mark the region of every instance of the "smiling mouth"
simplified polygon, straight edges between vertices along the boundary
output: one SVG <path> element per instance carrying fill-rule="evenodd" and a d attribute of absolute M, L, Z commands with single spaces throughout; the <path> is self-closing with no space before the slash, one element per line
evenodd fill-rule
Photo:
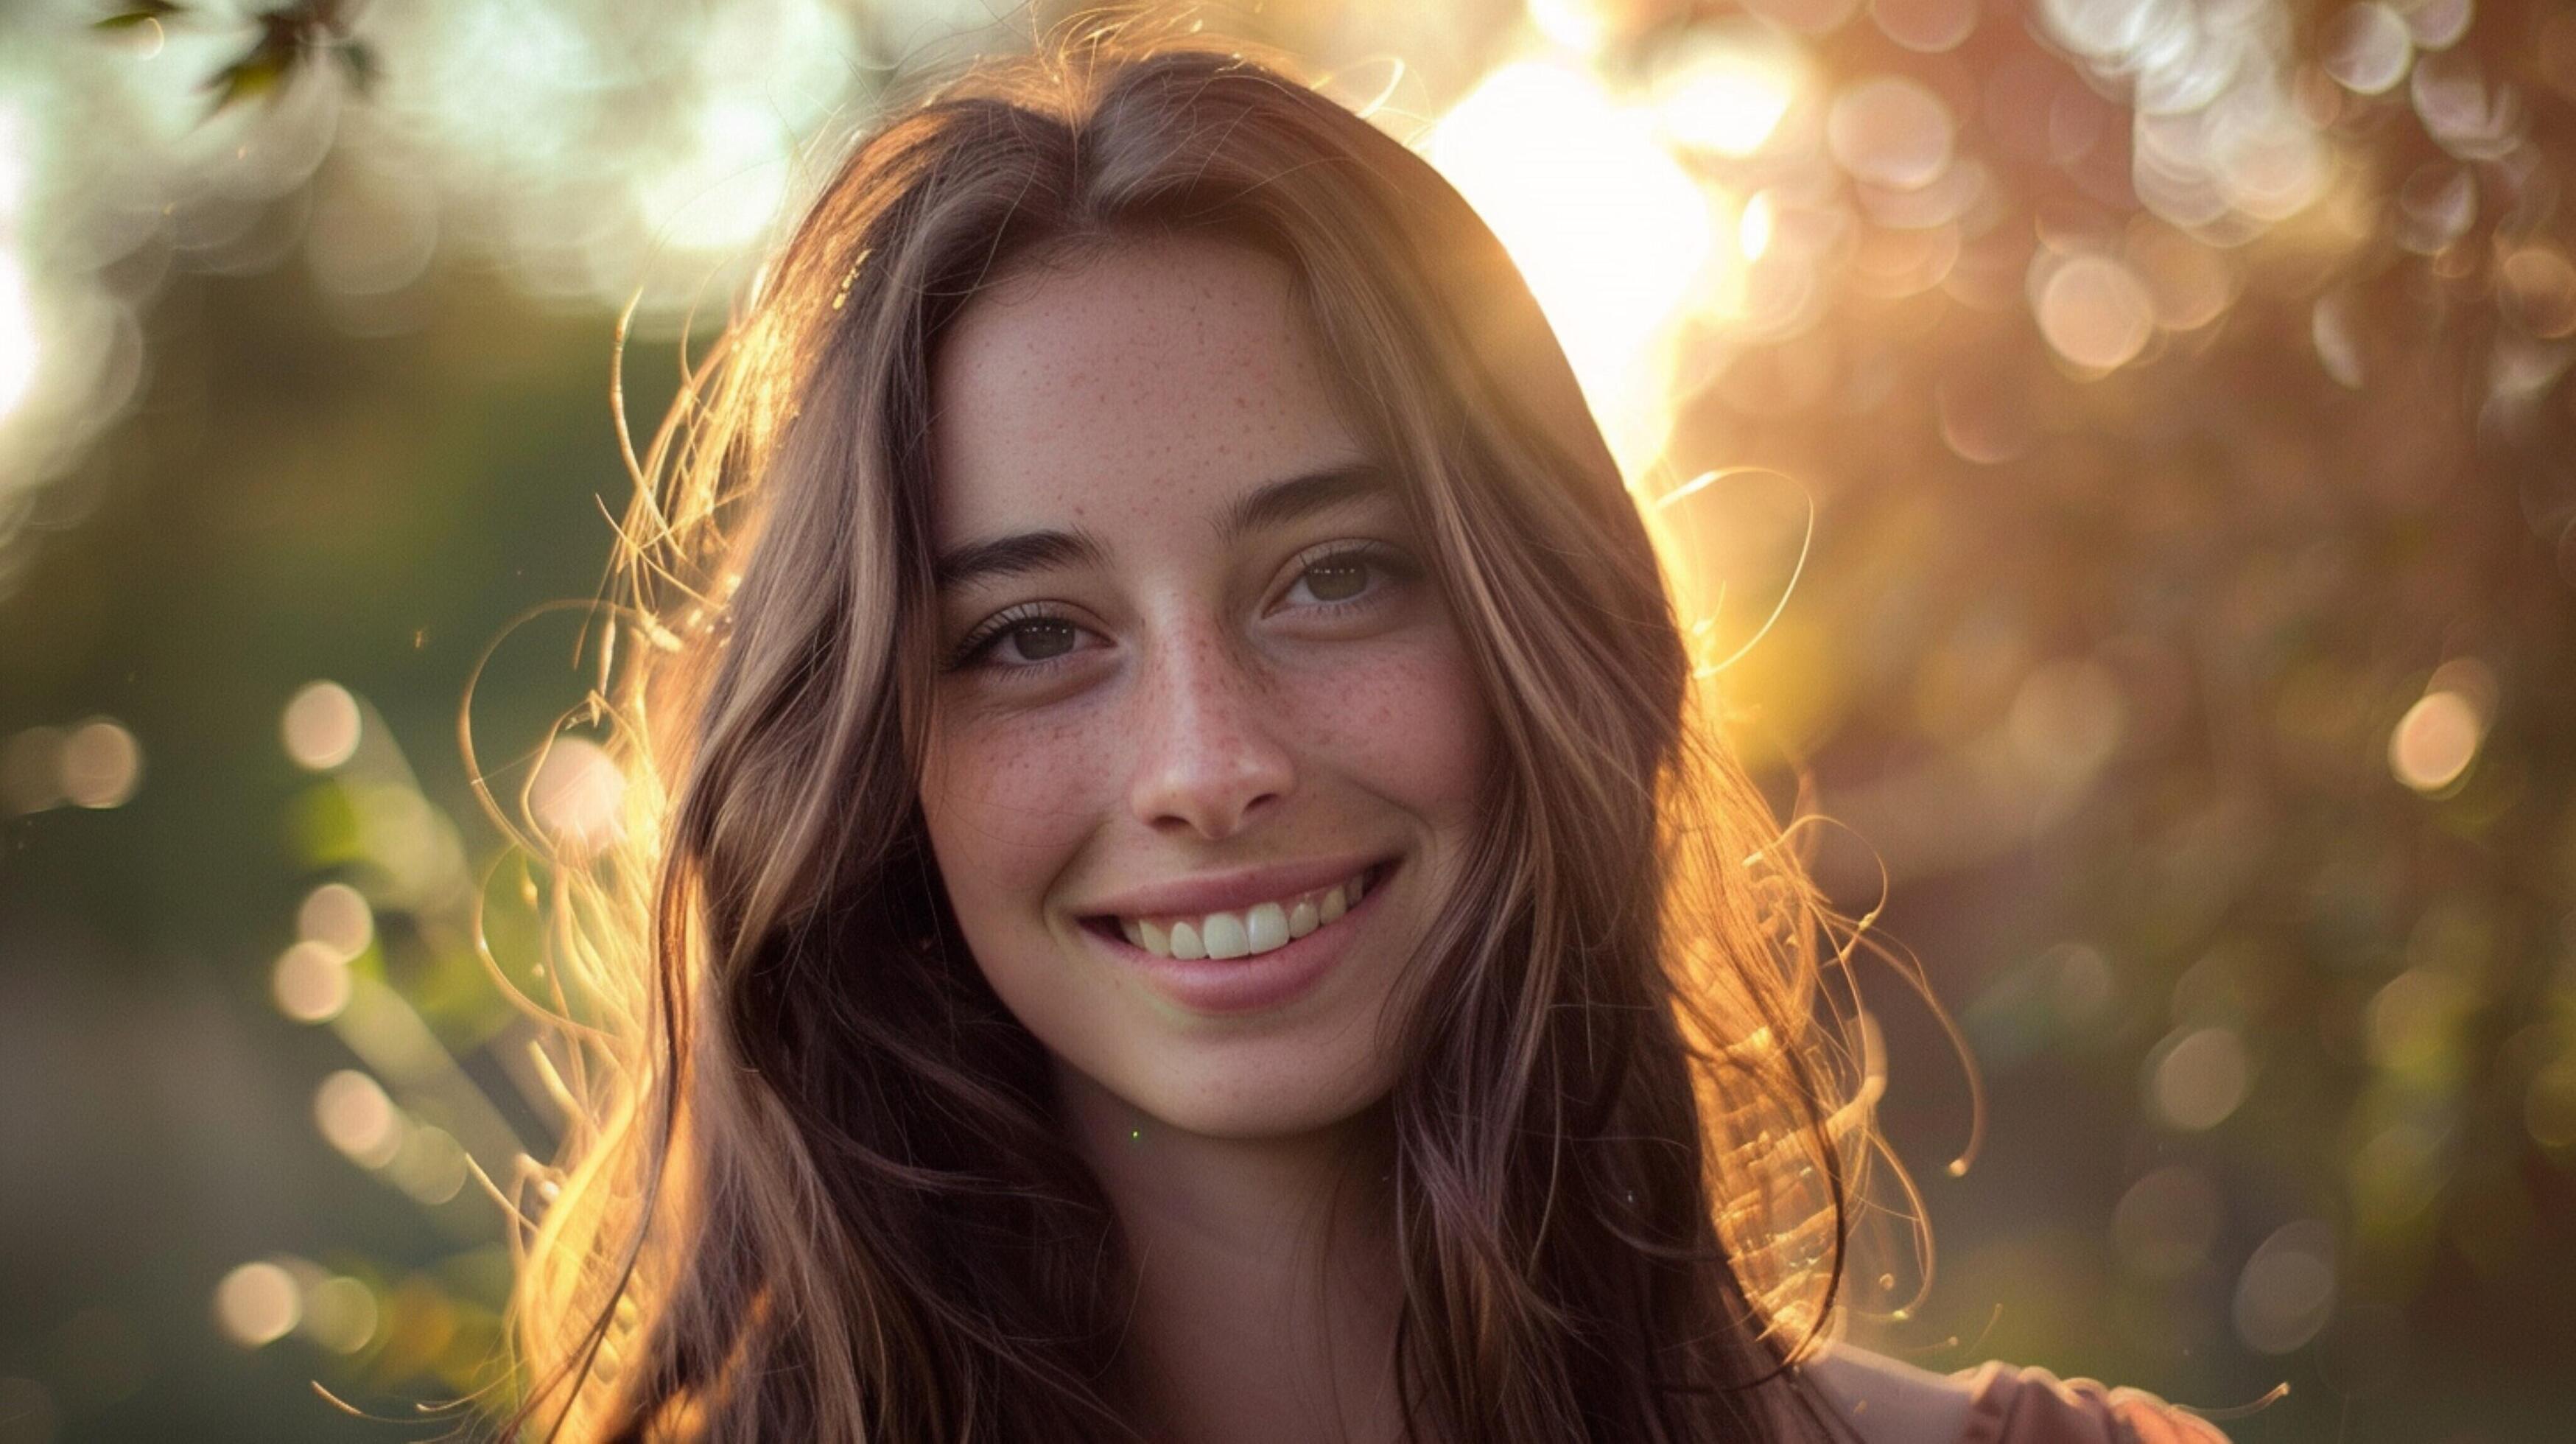
<path fill-rule="evenodd" d="M 1122 918 L 1110 914 L 1081 918 L 1082 926 L 1106 938 L 1119 940 L 1157 957 L 1187 961 L 1252 957 L 1272 952 L 1300 938 L 1333 927 L 1390 876 L 1398 861 L 1390 859 L 1372 865 L 1341 883 L 1236 910 L 1177 917 Z"/>

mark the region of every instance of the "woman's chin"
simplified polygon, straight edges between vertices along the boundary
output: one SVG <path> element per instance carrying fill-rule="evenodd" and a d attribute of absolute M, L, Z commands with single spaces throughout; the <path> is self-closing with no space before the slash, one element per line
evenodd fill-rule
<path fill-rule="evenodd" d="M 1366 1059 L 1331 1074 L 1312 1069 L 1313 1056 L 1303 1060 L 1273 1060 L 1282 1066 L 1258 1066 L 1255 1060 L 1168 1059 L 1114 1080 L 1068 1079 L 1068 1095 L 1085 1116 L 1085 1132 L 1139 1144 L 1155 1133 L 1234 1143 L 1283 1142 L 1333 1133 L 1364 1117 L 1387 1096 L 1388 1085 L 1377 1082 L 1360 1083 L 1352 1076 L 1366 1066 Z"/>

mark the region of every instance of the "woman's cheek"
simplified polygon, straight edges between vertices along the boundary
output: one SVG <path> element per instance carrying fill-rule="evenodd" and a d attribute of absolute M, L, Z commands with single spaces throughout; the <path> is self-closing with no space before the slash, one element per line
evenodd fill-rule
<path fill-rule="evenodd" d="M 1436 823 L 1460 824 L 1475 811 L 1493 727 L 1463 647 L 1445 627 L 1411 633 L 1401 644 L 1373 648 L 1354 664 L 1348 659 L 1317 685 L 1297 689 L 1304 726 L 1318 753 L 1332 757 L 1350 780 Z"/>
<path fill-rule="evenodd" d="M 986 715 L 943 725 L 925 776 L 925 805 L 939 862 L 963 916 L 991 916 L 999 907 L 1026 913 L 1040 906 L 1047 888 L 1098 823 L 1104 774 L 1093 729 L 1070 717 Z"/>

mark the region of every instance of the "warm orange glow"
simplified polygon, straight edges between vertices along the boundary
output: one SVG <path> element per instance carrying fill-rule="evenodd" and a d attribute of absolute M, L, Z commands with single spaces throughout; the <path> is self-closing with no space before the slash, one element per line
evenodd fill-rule
<path fill-rule="evenodd" d="M 2444 690 L 2427 693 L 2410 708 L 2390 735 L 2389 764 L 2396 779 L 2421 794 L 2438 794 L 2461 778 L 2474 760 L 2483 737 L 2483 723 L 2475 707 L 2459 692 Z"/>
<path fill-rule="evenodd" d="M 2541 339 L 2559 339 L 2576 333 L 2576 267 L 2563 251 L 2546 243 L 2521 246 L 2505 256 L 2500 266 L 2501 297 L 2508 315 L 2528 334 Z"/>
<path fill-rule="evenodd" d="M 1665 363 L 1656 348 L 1688 300 L 1711 284 L 1703 272 L 1715 255 L 1716 216 L 1700 187 L 1656 140 L 1652 114 L 1620 104 L 1588 71 L 1553 61 L 1524 59 L 1496 69 L 1441 120 L 1431 138 L 1428 155 L 1494 229 L 1523 273 L 1561 341 L 1621 464 L 1633 475 L 1661 451 L 1671 420 Z"/>
<path fill-rule="evenodd" d="M 535 820 L 544 831 L 575 853 L 588 853 L 614 840 L 622 826 L 626 781 L 613 760 L 595 743 L 583 737 L 557 737 L 547 749 L 530 787 L 530 806 Z"/>
<path fill-rule="evenodd" d="M 1947 171 L 1953 156 L 1955 122 L 1944 102 L 1923 84 L 1904 77 L 1881 76 L 1852 85 L 1835 98 L 1827 117 L 1826 138 L 1834 158 L 1855 179 L 1896 190 L 1909 190 L 1928 185 Z"/>
<path fill-rule="evenodd" d="M 2334 79 L 2357 94 L 2378 95 L 2393 89 L 2403 78 L 2413 58 L 2413 48 L 2406 22 L 2384 4 L 2362 3 L 2349 6 L 2329 19 L 2322 37 L 2322 68 Z"/>
<path fill-rule="evenodd" d="M 2101 254 L 2045 259 L 2038 273 L 2034 301 L 2042 333 L 2055 350 L 2076 366 L 2094 371 L 2111 371 L 2136 358 L 2154 333 L 2156 317 L 2151 298 L 2134 273 L 2116 259 Z"/>
<path fill-rule="evenodd" d="M 1750 25 L 1708 27 L 1676 53 L 1659 74 L 1652 90 L 1657 116 L 1666 134 L 1678 145 L 1738 158 L 1755 154 L 1772 141 L 1799 95 L 1802 76 L 1798 53 L 1772 30 Z"/>

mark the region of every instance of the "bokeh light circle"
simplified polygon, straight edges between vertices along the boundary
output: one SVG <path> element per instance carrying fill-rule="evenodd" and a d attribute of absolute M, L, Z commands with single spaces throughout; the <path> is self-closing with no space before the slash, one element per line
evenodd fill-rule
<path fill-rule="evenodd" d="M 344 1010 L 352 993 L 352 983 L 344 956 L 325 944 L 309 940 L 298 942 L 282 952 L 271 969 L 271 994 L 282 1015 L 302 1023 L 326 1022 Z"/>
<path fill-rule="evenodd" d="M 1676 48 L 1657 68 L 1651 88 L 1657 119 L 1665 135 L 1678 147 L 1734 158 L 1750 157 L 1772 143 L 1798 98 L 1803 78 L 1801 54 L 1769 28 L 1750 24 L 1715 24 L 1702 29 Z"/>
<path fill-rule="evenodd" d="M 597 743 L 579 736 L 558 736 L 550 742 L 530 784 L 529 807 L 538 826 L 559 844 L 575 854 L 588 853 L 614 840 L 621 830 L 627 781 L 617 765 Z"/>
<path fill-rule="evenodd" d="M 327 771 L 346 763 L 356 752 L 362 733 L 362 717 L 355 699 L 343 686 L 331 681 L 318 681 L 305 685 L 290 699 L 281 716 L 281 736 L 289 757 L 310 771 Z"/>
<path fill-rule="evenodd" d="M 2078 367 L 2101 372 L 2113 370 L 2136 358 L 2154 333 L 2156 318 L 2152 300 L 2134 273 L 2114 258 L 2099 255 L 2078 255 L 2055 262 L 2040 283 L 2036 303 L 2040 331 L 2054 350 Z"/>
<path fill-rule="evenodd" d="M 2229 1028 L 2214 1026 L 2179 1033 L 2167 1042 L 2151 1060 L 2148 1078 L 2150 1103 L 2157 1116 L 2170 1127 L 2184 1131 L 2205 1131 L 2224 1121 L 2242 1104 L 2250 1084 L 2250 1063 L 2242 1040 Z"/>
<path fill-rule="evenodd" d="M 1929 185 L 1949 168 L 1955 143 L 1953 115 L 1939 97 L 1919 82 L 1901 76 L 1880 76 L 1858 82 L 1836 97 L 1826 119 L 1826 139 L 1834 158 L 1853 178 L 1899 191 Z"/>
<path fill-rule="evenodd" d="M 2154 1279 L 2178 1278 L 2199 1267 L 2206 1260 L 2223 1222 L 2224 1196 L 2204 1172 L 2188 1164 L 2173 1164 L 2143 1175 L 2124 1193 L 2113 1214 L 2112 1235 L 2122 1260 L 2137 1274 Z"/>
<path fill-rule="evenodd" d="M 246 1348 L 259 1348 L 293 1331 L 301 1317 L 301 1295 L 294 1277 L 278 1264 L 262 1261 L 243 1264 L 226 1274 L 215 1290 L 213 1305 L 219 1329 L 236 1344 Z"/>
<path fill-rule="evenodd" d="M 391 1162 L 402 1146 L 405 1132 L 404 1121 L 383 1088 L 370 1076 L 354 1069 L 337 1071 L 326 1078 L 315 1093 L 314 1118 L 326 1140 L 352 1160 L 369 1169 L 380 1168 Z"/>
<path fill-rule="evenodd" d="M 342 959 L 354 958 L 365 951 L 374 938 L 374 911 L 363 894 L 345 882 L 324 883 L 308 894 L 297 910 L 298 937 L 322 945 Z"/>
<path fill-rule="evenodd" d="M 1952 51 L 1971 34 L 1977 24 L 1978 0 L 1871 0 L 1870 11 L 1877 26 L 1890 40 L 1907 49 L 1926 54 Z"/>
<path fill-rule="evenodd" d="M 2474 761 L 2483 738 L 2483 723 L 2475 707 L 2460 692 L 2440 690 L 2428 693 L 2411 706 L 2391 732 L 2388 750 L 2389 765 L 2396 779 L 2414 791 L 2429 795 L 2441 793 L 2455 783 Z"/>
<path fill-rule="evenodd" d="M 91 809 L 110 809 L 128 802 L 139 787 L 142 773 L 142 752 L 131 731 L 112 719 L 97 718 L 74 727 L 63 740 L 59 754 L 60 788 L 63 797 L 74 805 Z"/>
<path fill-rule="evenodd" d="M 2240 1340 L 2256 1352 L 2274 1355 L 2290 1353 L 2314 1339 L 2330 1318 L 2337 1291 L 2334 1237 L 2325 1223 L 2303 1220 L 2284 1225 L 2257 1248 L 2241 1271 L 2232 1312 Z"/>
<path fill-rule="evenodd" d="M 322 1348 L 344 1355 L 357 1353 L 375 1339 L 382 1314 L 374 1292 L 364 1281 L 344 1275 L 325 1278 L 304 1293 L 300 1330 Z"/>
<path fill-rule="evenodd" d="M 2535 243 L 2518 247 L 2506 255 L 2498 267 L 2499 298 L 2508 317 L 2523 332 L 2539 339 L 2556 340 L 2576 333 L 2576 265 L 2556 246 Z"/>
<path fill-rule="evenodd" d="M 2413 42 L 2405 21 L 2385 6 L 2374 2 L 2351 5 L 2327 21 L 2320 38 L 2320 64 L 2327 74 L 2349 90 L 2362 95 L 2380 95 L 2394 88 L 2404 77 L 2413 56 Z"/>

